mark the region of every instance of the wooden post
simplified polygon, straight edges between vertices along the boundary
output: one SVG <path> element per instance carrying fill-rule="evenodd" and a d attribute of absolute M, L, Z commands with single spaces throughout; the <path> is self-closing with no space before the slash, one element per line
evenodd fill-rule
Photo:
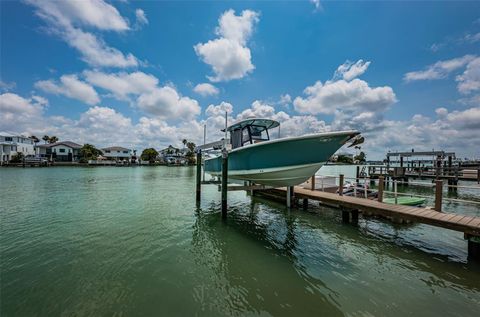
<path fill-rule="evenodd" d="M 342 174 L 340 174 L 339 185 L 339 189 L 338 189 L 340 197 L 341 196 L 343 196 L 343 192 L 344 180 L 344 175 Z"/>
<path fill-rule="evenodd" d="M 304 210 L 308 209 L 308 200 L 309 199 L 305 198 L 303 200 L 303 209 L 306 209 Z"/>
<path fill-rule="evenodd" d="M 437 156 L 436 165 L 436 179 L 438 179 L 440 175 L 441 165 L 441 160 L 440 156 Z"/>
<path fill-rule="evenodd" d="M 356 168 L 356 181 L 357 185 L 359 183 L 360 171 L 360 166 L 357 165 Z"/>
<path fill-rule="evenodd" d="M 477 171 L 477 183 L 479 183 L 480 185 L 480 168 L 478 168 Z"/>
<path fill-rule="evenodd" d="M 314 174 L 311 179 L 311 189 L 312 191 L 315 190 L 315 184 L 316 186 L 315 181 L 315 174 Z"/>
<path fill-rule="evenodd" d="M 452 156 L 450 156 L 452 155 L 448 156 L 448 173 L 446 174 L 451 175 L 452 175 Z"/>
<path fill-rule="evenodd" d="M 468 260 L 471 260 L 475 261 L 480 262 L 480 237 L 473 236 L 467 235 L 468 243 Z"/>
<path fill-rule="evenodd" d="M 287 208 L 291 208 L 291 198 L 292 200 L 291 189 L 292 187 L 291 186 L 287 186 L 287 192 L 286 190 L 287 195 L 287 199 L 286 202 Z"/>
<path fill-rule="evenodd" d="M 345 223 L 349 223 L 349 214 L 348 210 L 347 210 L 343 208 L 342 209 L 342 222 Z"/>
<path fill-rule="evenodd" d="M 222 218 L 225 219 L 227 215 L 227 191 L 228 169 L 228 153 L 226 149 L 225 148 L 222 152 L 222 169 L 221 190 L 221 200 Z"/>
<path fill-rule="evenodd" d="M 366 177 L 364 177 L 364 198 L 368 199 L 366 198 L 368 198 L 367 187 Z"/>
<path fill-rule="evenodd" d="M 435 205 L 434 210 L 441 212 L 442 210 L 442 203 L 443 185 L 443 180 L 436 180 L 435 199 Z"/>
<path fill-rule="evenodd" d="M 378 200 L 379 202 L 383 202 L 383 198 L 384 184 L 384 176 L 380 176 L 379 178 L 378 195 Z"/>
<path fill-rule="evenodd" d="M 351 221 L 353 224 L 357 224 L 358 223 L 359 211 L 357 210 L 352 210 L 351 213 L 351 219 L 352 217 Z"/>
<path fill-rule="evenodd" d="M 397 186 L 397 180 L 394 180 L 394 192 L 395 204 L 399 203 L 398 202 Z"/>
<path fill-rule="evenodd" d="M 201 160 L 202 156 L 201 151 L 202 150 L 197 151 L 196 162 L 196 202 L 199 203 L 200 203 L 201 199 Z"/>

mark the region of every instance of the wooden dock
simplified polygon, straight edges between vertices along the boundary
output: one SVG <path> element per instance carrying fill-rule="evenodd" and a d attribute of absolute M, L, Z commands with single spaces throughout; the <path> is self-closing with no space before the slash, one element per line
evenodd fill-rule
<path fill-rule="evenodd" d="M 388 204 L 368 199 L 345 196 L 341 196 L 337 194 L 307 189 L 297 186 L 293 189 L 295 198 L 313 200 L 328 204 L 337 206 L 342 209 L 346 209 L 371 214 L 394 218 L 400 218 L 414 222 L 426 224 L 462 232 L 468 235 L 480 237 L 480 217 L 467 216 L 441 212 L 431 209 L 407 206 Z M 286 195 L 286 188 L 275 189 L 282 192 Z"/>
<path fill-rule="evenodd" d="M 359 213 L 380 216 L 394 221 L 403 220 L 416 223 L 421 223 L 441 228 L 448 229 L 464 233 L 464 239 L 468 240 L 468 259 L 475 261 L 480 261 L 480 217 L 477 217 L 441 212 L 441 197 L 436 197 L 435 209 L 389 204 L 374 200 L 341 195 L 337 193 L 325 192 L 296 186 L 289 188 L 280 188 L 256 191 L 259 195 L 274 199 L 286 199 L 287 203 L 303 200 L 303 208 L 308 208 L 308 200 L 318 201 L 329 206 L 337 207 L 341 210 L 342 216 L 342 221 L 346 223 L 350 222 L 354 223 L 358 222 Z"/>

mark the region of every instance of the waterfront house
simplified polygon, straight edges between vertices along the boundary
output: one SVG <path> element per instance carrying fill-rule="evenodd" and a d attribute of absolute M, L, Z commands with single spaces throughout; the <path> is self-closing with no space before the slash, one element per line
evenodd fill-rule
<path fill-rule="evenodd" d="M 69 141 L 62 141 L 49 144 L 42 144 L 35 147 L 36 155 L 40 157 L 44 157 L 54 161 L 63 162 L 71 162 L 78 161 L 80 157 L 80 150 L 82 147 L 82 145 Z"/>
<path fill-rule="evenodd" d="M 104 157 L 108 160 L 121 161 L 129 161 L 131 160 L 133 155 L 132 152 L 134 152 L 130 149 L 118 146 L 114 146 L 110 147 L 102 148 L 103 156 Z"/>
<path fill-rule="evenodd" d="M 159 151 L 159 153 L 158 157 L 160 161 L 166 164 L 179 165 L 184 165 L 188 162 L 185 156 L 188 151 L 188 149 L 182 149 L 176 148 L 170 145 L 166 148 Z"/>
<path fill-rule="evenodd" d="M 14 155 L 21 153 L 25 156 L 32 156 L 35 154 L 34 145 L 34 141 L 29 137 L 12 133 L 4 132 L 0 132 L 0 164 L 3 164 L 11 160 Z"/>

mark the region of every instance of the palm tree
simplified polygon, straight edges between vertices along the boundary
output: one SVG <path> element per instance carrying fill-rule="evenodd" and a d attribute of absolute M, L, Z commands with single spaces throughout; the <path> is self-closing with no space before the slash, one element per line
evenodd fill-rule
<path fill-rule="evenodd" d="M 182 140 L 182 142 L 185 150 L 186 143 L 187 145 L 187 140 L 185 139 Z"/>
<path fill-rule="evenodd" d="M 33 134 L 30 138 L 32 139 L 35 144 L 37 144 L 40 140 L 34 135 Z"/>
<path fill-rule="evenodd" d="M 42 138 L 42 140 L 46 141 L 45 142 L 45 144 L 49 141 L 50 137 L 48 135 L 44 135 Z"/>
<path fill-rule="evenodd" d="M 48 141 L 50 144 L 58 142 L 59 139 L 55 136 L 51 136 L 53 137 L 50 137 Z"/>

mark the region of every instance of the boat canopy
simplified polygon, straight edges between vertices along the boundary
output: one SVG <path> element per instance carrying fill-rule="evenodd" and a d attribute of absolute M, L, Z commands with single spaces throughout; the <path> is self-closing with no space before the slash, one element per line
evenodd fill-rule
<path fill-rule="evenodd" d="M 234 124 L 227 128 L 230 133 L 230 140 L 233 149 L 244 146 L 244 144 L 251 144 L 264 141 L 268 141 L 270 138 L 268 130 L 280 126 L 279 122 L 273 120 L 267 119 L 258 119 L 254 118 L 252 119 L 247 119 Z"/>
<path fill-rule="evenodd" d="M 263 127 L 266 129 L 269 129 L 277 127 L 281 124 L 280 123 L 274 120 L 268 119 L 263 119 L 251 118 L 253 119 L 249 119 L 243 120 L 232 125 L 227 128 L 227 132 L 228 130 L 230 132 L 238 129 L 242 129 L 247 126 L 253 126 L 251 125 Z"/>

